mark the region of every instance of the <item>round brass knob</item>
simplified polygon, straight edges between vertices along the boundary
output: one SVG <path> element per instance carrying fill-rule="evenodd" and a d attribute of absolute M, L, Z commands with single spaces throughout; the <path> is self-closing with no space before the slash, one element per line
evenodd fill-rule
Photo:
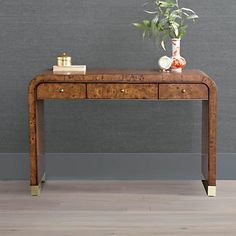
<path fill-rule="evenodd" d="M 184 89 L 182 89 L 182 93 L 186 93 L 186 90 Z"/>
<path fill-rule="evenodd" d="M 125 93 L 125 89 L 123 89 L 119 90 L 123 93 Z"/>
<path fill-rule="evenodd" d="M 64 91 L 64 89 L 62 88 L 58 91 L 61 93 L 65 92 Z"/>

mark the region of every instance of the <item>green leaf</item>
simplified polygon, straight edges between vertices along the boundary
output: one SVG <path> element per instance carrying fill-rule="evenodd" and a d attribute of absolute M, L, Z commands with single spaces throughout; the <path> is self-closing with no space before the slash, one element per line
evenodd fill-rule
<path fill-rule="evenodd" d="M 182 14 L 182 10 L 180 9 L 179 9 L 172 11 L 170 14 L 170 16 L 174 18 L 178 18 L 182 19 L 181 14 Z"/>
<path fill-rule="evenodd" d="M 134 26 L 141 29 L 145 28 L 144 24 L 142 23 L 133 23 Z"/>
<path fill-rule="evenodd" d="M 172 21 L 171 24 L 176 25 L 178 28 L 180 25 L 180 24 L 174 21 Z"/>
<path fill-rule="evenodd" d="M 161 44 L 160 42 L 162 48 L 166 51 L 165 43 L 166 39 L 170 36 L 166 33 L 164 33 L 164 34 L 160 36 L 160 40 Z"/>
<path fill-rule="evenodd" d="M 157 11 L 151 11 L 145 10 L 143 11 L 149 14 L 157 14 L 159 12 Z"/>
<path fill-rule="evenodd" d="M 159 19 L 157 14 L 152 20 L 153 21 L 151 22 L 156 24 L 158 21 Z"/>
<path fill-rule="evenodd" d="M 162 48 L 166 51 L 165 45 L 165 41 L 163 40 L 162 39 L 161 44 Z"/>
<path fill-rule="evenodd" d="M 179 24 L 178 24 L 174 22 L 173 21 L 172 26 L 174 30 L 175 36 L 178 37 L 179 33 L 179 29 L 178 28 Z"/>
<path fill-rule="evenodd" d="M 176 4 L 178 8 L 179 7 L 179 3 L 178 0 L 176 0 Z"/>
<path fill-rule="evenodd" d="M 198 15 L 191 15 L 187 17 L 188 20 L 192 19 L 196 19 L 199 18 Z"/>
<path fill-rule="evenodd" d="M 159 6 L 163 8 L 166 8 L 175 6 L 173 3 L 164 1 L 159 1 Z"/>
<path fill-rule="evenodd" d="M 177 10 L 173 10 L 172 13 L 175 14 L 181 14 L 182 13 L 182 9 L 175 9 Z"/>
<path fill-rule="evenodd" d="M 174 20 L 175 19 L 177 18 L 182 19 L 182 17 L 178 15 L 174 14 L 171 14 L 171 16 Z"/>
<path fill-rule="evenodd" d="M 189 14 L 183 11 L 182 13 L 186 16 L 189 17 L 187 16 L 191 16 Z"/>
<path fill-rule="evenodd" d="M 179 38 L 181 39 L 185 36 L 186 32 L 184 31 L 183 31 L 179 33 Z"/>
<path fill-rule="evenodd" d="M 188 8 L 180 8 L 184 11 L 192 12 L 194 14 L 196 13 L 192 10 Z"/>
<path fill-rule="evenodd" d="M 148 27 L 151 27 L 151 21 L 149 20 L 143 20 L 143 24 Z"/>

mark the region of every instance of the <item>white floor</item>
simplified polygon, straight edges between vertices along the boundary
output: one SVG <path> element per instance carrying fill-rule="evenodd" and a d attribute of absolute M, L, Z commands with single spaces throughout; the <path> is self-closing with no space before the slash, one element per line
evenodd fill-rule
<path fill-rule="evenodd" d="M 207 197 L 200 181 L 48 181 L 45 186 L 40 197 L 31 197 L 28 190 L 28 183 L 23 181 L 0 181 L 0 236 L 87 236 L 109 236 L 113 235 L 132 236 L 177 235 L 228 235 L 236 236 L 236 181 L 218 181 L 217 190 L 217 197 L 213 198 Z"/>

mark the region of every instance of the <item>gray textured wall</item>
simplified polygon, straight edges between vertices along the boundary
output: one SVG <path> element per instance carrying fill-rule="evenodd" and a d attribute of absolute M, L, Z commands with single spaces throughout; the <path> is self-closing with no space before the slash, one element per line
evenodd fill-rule
<path fill-rule="evenodd" d="M 54 65 L 56 56 L 64 50 L 72 55 L 74 64 L 87 64 L 88 68 L 155 68 L 157 58 L 164 54 L 160 49 L 156 49 L 152 42 L 142 40 L 140 33 L 130 23 L 141 20 L 145 15 L 142 11 L 143 0 L 42 0 L 38 1 L 28 0 L 0 0 L 0 59 L 0 69 L 1 73 L 0 84 L 0 153 L 28 153 L 27 134 L 27 86 L 29 82 L 37 73 Z M 164 152 L 175 153 L 188 152 L 197 153 L 200 149 L 200 103 L 182 102 L 175 103 L 161 102 L 131 101 L 126 102 L 114 101 L 99 101 L 95 102 L 87 101 L 51 101 L 46 103 L 46 150 L 53 153 L 76 152 L 118 152 L 122 153 L 137 152 Z M 187 36 L 182 42 L 182 55 L 188 60 L 188 68 L 198 68 L 203 70 L 215 80 L 219 88 L 218 152 L 223 153 L 236 153 L 236 131 L 235 127 L 236 111 L 236 83 L 234 67 L 235 63 L 236 33 L 235 29 L 236 21 L 236 0 L 223 1 L 219 0 L 210 1 L 200 0 L 181 0 L 182 4 L 195 10 L 201 16 L 196 25 L 191 25 Z"/>

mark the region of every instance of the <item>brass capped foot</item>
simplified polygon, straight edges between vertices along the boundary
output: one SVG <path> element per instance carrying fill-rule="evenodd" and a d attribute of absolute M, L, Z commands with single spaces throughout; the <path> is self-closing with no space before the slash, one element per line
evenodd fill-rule
<path fill-rule="evenodd" d="M 215 197 L 216 195 L 216 186 L 208 186 L 207 193 L 209 197 Z"/>
<path fill-rule="evenodd" d="M 40 196 L 41 186 L 39 185 L 35 186 L 30 186 L 31 194 L 33 196 Z"/>
<path fill-rule="evenodd" d="M 211 197 L 215 197 L 216 195 L 216 186 L 210 186 L 208 185 L 208 181 L 206 180 L 202 180 L 203 185 L 208 196 Z"/>
<path fill-rule="evenodd" d="M 31 186 L 30 185 L 31 195 L 34 196 L 40 196 L 41 188 L 43 183 L 44 184 L 46 181 L 46 174 L 44 171 L 43 177 L 42 175 L 41 181 L 39 185 Z"/>

